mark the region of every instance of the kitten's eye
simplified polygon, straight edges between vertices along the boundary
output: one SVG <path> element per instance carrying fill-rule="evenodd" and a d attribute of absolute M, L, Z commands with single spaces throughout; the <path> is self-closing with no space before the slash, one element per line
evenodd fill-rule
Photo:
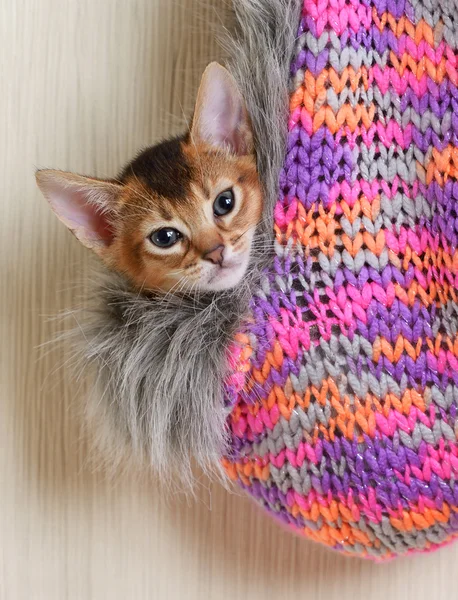
<path fill-rule="evenodd" d="M 213 207 L 213 211 L 215 216 L 223 216 L 229 213 L 234 208 L 235 202 L 234 195 L 232 190 L 228 190 L 218 195 L 214 202 Z"/>
<path fill-rule="evenodd" d="M 162 228 L 152 233 L 149 238 L 153 244 L 161 248 L 167 248 L 172 246 L 178 242 L 182 238 L 182 234 L 178 230 L 171 228 Z"/>

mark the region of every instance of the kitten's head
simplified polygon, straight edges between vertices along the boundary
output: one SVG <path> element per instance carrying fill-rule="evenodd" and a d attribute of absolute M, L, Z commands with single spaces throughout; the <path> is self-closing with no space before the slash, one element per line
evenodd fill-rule
<path fill-rule="evenodd" d="M 37 171 L 37 183 L 56 214 L 84 245 L 95 251 L 109 267 L 124 274 L 137 288 L 145 290 L 182 291 L 198 290 L 217 291 L 233 287 L 240 282 L 247 269 L 254 232 L 261 215 L 262 199 L 257 173 L 250 122 L 243 100 L 232 76 L 220 65 L 213 63 L 205 70 L 199 89 L 192 126 L 186 135 L 148 148 L 127 165 L 118 179 L 106 181 L 54 170 Z"/>

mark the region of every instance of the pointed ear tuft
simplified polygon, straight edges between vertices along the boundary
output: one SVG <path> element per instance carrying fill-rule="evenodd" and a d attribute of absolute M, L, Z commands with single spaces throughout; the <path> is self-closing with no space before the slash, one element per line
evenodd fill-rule
<path fill-rule="evenodd" d="M 40 170 L 35 173 L 38 186 L 57 216 L 72 232 L 82 244 L 100 254 L 110 245 L 113 239 L 113 219 L 116 213 L 118 200 L 122 186 L 114 183 L 55 170 Z"/>
<path fill-rule="evenodd" d="M 243 98 L 233 77 L 226 69 L 217 63 L 211 63 L 206 69 L 202 77 L 197 97 L 191 132 L 193 140 L 207 143 L 222 149 L 227 149 L 238 155 L 248 155 L 254 152 L 252 131 L 250 121 Z"/>

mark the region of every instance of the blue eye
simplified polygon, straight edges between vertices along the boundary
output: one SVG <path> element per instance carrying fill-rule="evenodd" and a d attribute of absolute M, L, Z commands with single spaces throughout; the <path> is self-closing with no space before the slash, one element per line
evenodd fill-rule
<path fill-rule="evenodd" d="M 171 228 L 163 228 L 154 232 L 150 235 L 150 239 L 153 244 L 161 248 L 167 248 L 172 246 L 178 242 L 182 237 L 181 233 L 175 229 Z"/>
<path fill-rule="evenodd" d="M 235 202 L 234 195 L 232 190 L 227 190 L 217 196 L 215 200 L 213 205 L 213 209 L 214 215 L 219 217 L 228 214 L 234 208 Z"/>

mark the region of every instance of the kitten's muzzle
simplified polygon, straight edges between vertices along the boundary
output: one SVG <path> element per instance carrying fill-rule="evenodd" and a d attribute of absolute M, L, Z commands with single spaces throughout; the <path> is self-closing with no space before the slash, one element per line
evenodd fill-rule
<path fill-rule="evenodd" d="M 211 262 L 220 266 L 222 266 L 223 260 L 223 254 L 225 247 L 222 243 L 203 254 L 203 259 Z"/>

